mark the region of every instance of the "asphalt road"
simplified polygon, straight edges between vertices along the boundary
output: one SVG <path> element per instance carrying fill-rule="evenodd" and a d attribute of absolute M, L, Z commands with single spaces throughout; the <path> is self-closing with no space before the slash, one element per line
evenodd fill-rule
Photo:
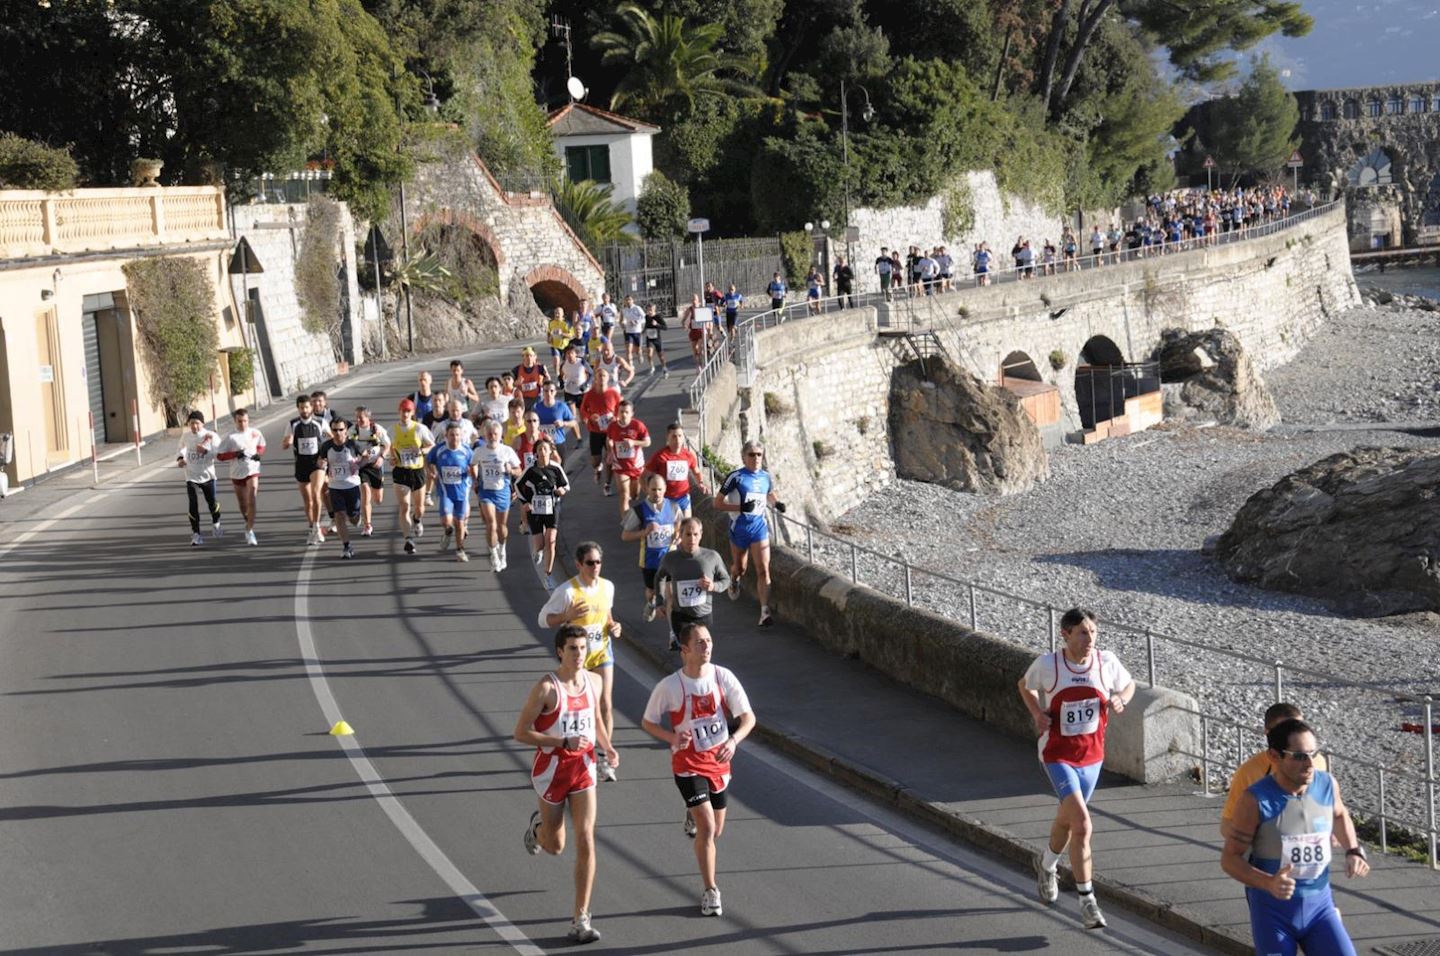
<path fill-rule="evenodd" d="M 494 576 L 479 546 L 468 566 L 438 554 L 438 523 L 431 523 L 418 557 L 401 554 L 389 495 L 356 561 L 341 562 L 337 543 L 308 549 L 287 455 L 279 452 L 280 417 L 261 418 L 272 449 L 260 499 L 259 548 L 246 548 L 228 482 L 220 481 L 228 537 L 190 549 L 182 477 L 176 468 L 151 466 L 64 503 L 25 526 L 6 525 L 0 552 L 0 953 L 128 954 L 545 952 L 568 949 L 572 859 L 526 856 L 520 836 L 535 801 L 527 776 L 530 754 L 509 737 L 528 687 L 553 661 L 532 620 L 544 596 L 513 540 L 511 570 Z M 725 916 L 698 916 L 699 881 L 665 751 L 638 727 L 648 690 L 660 676 L 622 648 L 616 700 L 621 780 L 600 789 L 599 872 L 592 910 L 604 939 L 586 952 L 863 953 L 948 952 L 1189 953 L 1202 951 L 1111 908 L 1108 932 L 1085 932 L 1072 894 L 1052 910 L 1035 901 L 1032 876 L 971 852 L 750 742 L 741 750 L 720 863 Z M 415 378 L 413 363 L 363 371 L 331 393 L 339 410 L 364 402 L 387 413 Z M 466 357 L 472 375 L 514 364 L 515 348 Z M 337 715 L 355 726 L 354 738 L 330 738 L 325 730 Z M 678 374 L 655 388 L 679 391 L 687 377 Z M 834 733 L 866 733 L 860 721 Z"/>

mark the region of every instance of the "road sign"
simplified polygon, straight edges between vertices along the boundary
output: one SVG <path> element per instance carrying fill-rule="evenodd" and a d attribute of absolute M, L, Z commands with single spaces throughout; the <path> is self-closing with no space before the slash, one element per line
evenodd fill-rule
<path fill-rule="evenodd" d="M 687 231 L 691 233 L 704 233 L 710 229 L 710 224 L 708 219 L 702 218 L 693 218 L 687 221 Z"/>
<path fill-rule="evenodd" d="M 1212 169 L 1216 167 L 1216 163 L 1211 156 L 1206 155 L 1203 164 L 1203 168 L 1207 169 Z"/>
<path fill-rule="evenodd" d="M 1303 158 L 1298 150 L 1292 152 L 1286 164 L 1289 168 L 1298 168 L 1303 166 L 1304 162 Z"/>

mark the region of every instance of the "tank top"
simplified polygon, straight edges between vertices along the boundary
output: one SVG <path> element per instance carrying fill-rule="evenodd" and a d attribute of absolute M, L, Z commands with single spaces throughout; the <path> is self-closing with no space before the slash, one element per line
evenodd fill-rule
<path fill-rule="evenodd" d="M 696 682 L 678 670 L 666 679 L 676 681 L 680 684 L 681 708 L 669 712 L 671 726 L 676 730 L 691 729 L 693 739 L 685 749 L 672 752 L 672 772 L 676 775 L 722 775 L 730 773 L 730 764 L 718 762 L 711 752 L 729 739 L 727 708 L 717 672 L 713 670 L 708 677 Z"/>
<path fill-rule="evenodd" d="M 621 387 L 620 380 L 620 359 L 617 352 L 608 361 L 598 356 L 595 360 L 596 375 L 601 368 L 608 373 L 609 387 L 619 391 Z"/>
<path fill-rule="evenodd" d="M 648 569 L 656 569 L 665 555 L 669 552 L 674 539 L 675 531 L 674 525 L 678 515 L 678 510 L 674 502 L 667 498 L 662 498 L 661 508 L 654 508 L 647 499 L 643 498 L 633 506 L 640 520 L 641 530 L 652 522 L 659 526 L 658 531 L 648 533 L 640 540 L 639 559 L 639 566 Z"/>
<path fill-rule="evenodd" d="M 538 398 L 541 386 L 547 375 L 546 367 L 538 363 L 527 369 L 523 364 L 515 367 L 513 371 L 515 376 L 517 387 L 525 401 L 532 401 Z"/>
<path fill-rule="evenodd" d="M 1296 881 L 1296 895 L 1302 896 L 1320 892 L 1328 888 L 1334 806 L 1333 777 L 1326 771 L 1316 771 L 1310 784 L 1299 794 L 1289 794 L 1269 774 L 1247 789 L 1257 800 L 1260 820 L 1251 849 L 1250 864 L 1267 873 L 1275 874 L 1285 862 L 1293 867 L 1291 875 Z"/>
<path fill-rule="evenodd" d="M 1051 671 L 1049 686 L 1045 688 L 1047 713 L 1051 716 L 1051 728 L 1040 740 L 1042 761 L 1084 766 L 1102 761 L 1104 756 L 1104 740 L 1109 714 L 1108 703 L 1110 691 L 1104 676 L 1117 665 L 1104 659 L 1108 652 L 1097 649 L 1091 654 L 1089 663 L 1082 667 L 1070 663 L 1060 649 L 1042 659 Z"/>
<path fill-rule="evenodd" d="M 582 585 L 577 575 L 567 581 L 568 598 L 571 603 L 582 601 L 589 607 L 585 614 L 571 622 L 585 628 L 590 654 L 597 653 L 605 648 L 607 637 L 605 630 L 606 621 L 610 616 L 612 590 L 601 586 L 597 580 L 597 586 L 588 591 Z"/>
<path fill-rule="evenodd" d="M 582 672 L 585 688 L 579 695 L 570 695 L 557 674 L 547 675 L 556 687 L 558 702 L 556 710 L 540 714 L 533 723 L 533 729 L 540 733 L 553 733 L 561 738 L 574 737 L 585 737 L 591 739 L 591 746 L 584 751 L 565 751 L 563 747 L 549 749 L 537 748 L 537 755 L 546 754 L 576 757 L 593 752 L 595 733 L 595 710 L 588 673 Z"/>
<path fill-rule="evenodd" d="M 396 424 L 391 448 L 396 462 L 396 467 L 417 470 L 424 467 L 422 452 L 423 443 L 420 436 L 420 430 L 423 426 L 417 421 L 413 420 L 408 428 L 402 424 Z"/>
<path fill-rule="evenodd" d="M 459 404 L 461 414 L 468 412 L 468 398 L 466 385 L 470 380 L 464 379 L 460 386 L 454 386 L 447 384 L 446 389 L 447 399 L 457 401 Z"/>

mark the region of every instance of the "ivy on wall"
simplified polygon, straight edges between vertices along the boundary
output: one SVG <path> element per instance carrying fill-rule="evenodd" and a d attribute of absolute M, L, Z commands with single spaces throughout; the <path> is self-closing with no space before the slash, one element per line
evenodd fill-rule
<path fill-rule="evenodd" d="M 162 406 L 168 426 L 176 426 L 195 398 L 207 388 L 216 363 L 218 336 L 214 313 L 215 294 L 205 264 L 192 258 L 140 258 L 123 266 L 127 298 L 134 313 L 136 328 L 150 381 L 152 400 Z"/>
<path fill-rule="evenodd" d="M 337 252 L 341 226 L 341 206 L 323 195 L 315 195 L 307 203 L 306 230 L 295 262 L 295 280 L 296 292 L 302 311 L 302 326 L 308 333 L 328 335 L 338 360 L 342 357 L 340 336 L 341 328 L 341 311 Z"/>

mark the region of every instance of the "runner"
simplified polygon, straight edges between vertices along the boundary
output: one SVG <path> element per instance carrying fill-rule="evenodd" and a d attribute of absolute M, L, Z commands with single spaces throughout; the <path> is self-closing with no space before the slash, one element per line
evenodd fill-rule
<path fill-rule="evenodd" d="M 568 403 L 559 401 L 557 383 L 553 380 L 546 383 L 542 388 L 542 398 L 532 409 L 540 426 L 556 446 L 557 459 L 561 459 L 565 450 L 566 432 L 570 431 L 578 442 L 580 435 L 580 427 L 572 408 Z"/>
<path fill-rule="evenodd" d="M 575 324 L 567 319 L 563 308 L 556 307 L 553 311 L 547 326 L 546 335 L 552 358 L 554 375 L 559 376 L 565 350 L 572 340 L 576 338 Z"/>
<path fill-rule="evenodd" d="M 542 385 L 551 378 L 549 368 L 538 361 L 535 350 L 528 346 L 522 349 L 522 362 L 512 370 L 521 397 L 527 409 L 539 400 Z"/>
<path fill-rule="evenodd" d="M 321 524 L 319 540 L 323 543 L 325 536 L 336 532 L 334 513 L 330 506 L 330 498 L 328 492 L 328 475 L 321 466 L 322 479 L 318 496 L 328 524 Z M 334 418 L 334 412 L 328 408 L 328 396 L 323 390 L 316 390 L 311 393 L 313 413 L 322 425 L 322 443 L 328 435 L 329 427 Z"/>
<path fill-rule="evenodd" d="M 712 324 L 710 309 L 700 303 L 700 295 L 692 295 L 691 300 L 682 317 L 682 328 L 686 329 L 696 369 L 704 367 L 707 351 L 707 337 Z"/>
<path fill-rule="evenodd" d="M 701 546 L 703 523 L 699 518 L 687 517 L 680 521 L 677 546 L 662 558 L 656 574 L 656 586 L 662 598 L 670 627 L 669 650 L 679 651 L 677 635 L 686 624 L 699 623 L 710 629 L 713 625 L 713 595 L 728 588 L 731 582 L 724 560 L 717 552 Z"/>
<path fill-rule="evenodd" d="M 668 328 L 667 322 L 658 313 L 657 307 L 652 302 L 647 309 L 644 330 L 646 346 L 646 356 L 650 373 L 655 373 L 657 360 L 664 379 L 669 377 L 669 372 L 664 355 L 661 333 Z"/>
<path fill-rule="evenodd" d="M 230 476 L 239 508 L 246 525 L 245 539 L 248 546 L 258 545 L 254 530 L 261 464 L 266 445 L 263 435 L 259 430 L 249 427 L 248 411 L 242 407 L 231 414 L 235 430 L 222 441 L 218 448 L 217 461 L 230 461 Z"/>
<path fill-rule="evenodd" d="M 881 247 L 880 254 L 875 261 L 874 268 L 875 273 L 879 276 L 880 290 L 885 301 L 891 301 L 891 281 L 893 273 L 893 267 L 888 247 Z"/>
<path fill-rule="evenodd" d="M 621 392 L 632 383 L 636 373 L 631 363 L 617 352 L 609 339 L 602 339 L 598 354 L 592 361 L 593 366 L 597 371 L 602 369 L 608 372 L 611 387 Z"/>
<path fill-rule="evenodd" d="M 1315 767 L 1319 747 L 1311 726 L 1293 717 L 1279 723 L 1267 732 L 1270 773 L 1246 789 L 1238 802 L 1220 859 L 1225 873 L 1245 885 L 1253 939 L 1257 953 L 1292 955 L 1301 950 L 1308 956 L 1355 956 L 1356 952 L 1333 903 L 1330 880 L 1332 834 L 1345 851 L 1346 878 L 1366 877 L 1370 868 L 1336 779 Z"/>
<path fill-rule="evenodd" d="M 321 422 L 313 413 L 313 403 L 310 395 L 302 394 L 296 397 L 297 417 L 290 421 L 282 443 L 284 449 L 294 448 L 295 462 L 295 475 L 308 528 L 308 545 L 323 543 L 324 534 L 319 525 L 321 506 L 320 497 L 325 475 L 319 456 L 319 449 L 324 437 L 324 428 Z"/>
<path fill-rule="evenodd" d="M 743 687 L 729 669 L 712 664 L 713 639 L 706 625 L 688 622 L 679 634 L 682 667 L 658 683 L 647 702 L 642 725 L 647 732 L 670 747 L 672 772 L 686 807 L 684 832 L 695 840 L 695 853 L 703 886 L 699 912 L 704 916 L 723 916 L 721 895 L 716 878 L 716 841 L 723 833 L 731 779 L 731 762 L 737 749 L 753 730 L 756 720 Z M 728 728 L 731 720 L 737 721 L 733 732 Z"/>
<path fill-rule="evenodd" d="M 197 410 L 190 412 L 187 419 L 187 429 L 182 435 L 177 454 L 177 466 L 185 470 L 189 520 L 192 531 L 191 547 L 201 546 L 204 540 L 200 532 L 199 495 L 204 497 L 212 522 L 212 537 L 218 539 L 223 537 L 221 514 L 216 497 L 215 472 L 216 452 L 221 443 L 220 435 L 204 427 L 204 414 Z"/>
<path fill-rule="evenodd" d="M 546 436 L 540 436 L 534 443 L 531 463 L 516 484 L 516 492 L 523 504 L 523 512 L 530 531 L 532 545 L 532 560 L 537 566 L 537 574 L 543 574 L 543 583 L 547 590 L 554 590 L 556 585 L 553 577 L 558 529 L 558 518 L 561 500 L 569 491 L 568 479 L 558 460 L 554 444 Z"/>
<path fill-rule="evenodd" d="M 1131 675 L 1113 654 L 1096 648 L 1096 619 L 1091 611 L 1076 607 L 1064 613 L 1059 622 L 1064 648 L 1036 658 L 1018 684 L 1019 692 L 1039 734 L 1040 759 L 1060 802 L 1045 852 L 1035 861 L 1040 899 L 1052 905 L 1058 898 L 1057 866 L 1068 844 L 1071 870 L 1079 897 L 1083 925 L 1090 930 L 1107 925 L 1093 891 L 1091 849 L 1092 825 L 1088 807 L 1104 758 L 1104 739 L 1110 713 L 1121 714 L 1137 689 Z"/>
<path fill-rule="evenodd" d="M 770 577 L 769 573 L 770 557 L 766 514 L 768 506 L 778 505 L 773 478 L 762 467 L 764 452 L 760 442 L 749 441 L 743 447 L 744 464 L 725 478 L 714 501 L 715 509 L 733 514 L 729 536 L 732 556 L 731 583 L 727 593 L 731 600 L 738 599 L 742 580 L 750 557 L 755 560 L 757 596 L 761 606 L 759 627 L 767 627 L 773 624 L 769 602 Z"/>
<path fill-rule="evenodd" d="M 626 347 L 626 357 L 633 370 L 642 352 L 641 338 L 646 326 L 646 312 L 635 303 L 633 295 L 626 295 L 621 313 L 621 321 Z"/>
<path fill-rule="evenodd" d="M 738 313 L 744 301 L 744 296 L 738 292 L 736 285 L 732 283 L 723 297 L 725 316 L 725 335 L 733 336 L 738 320 Z"/>
<path fill-rule="evenodd" d="M 374 504 L 383 503 L 384 491 L 383 471 L 385 462 L 389 456 L 391 440 L 384 427 L 373 421 L 367 406 L 356 406 L 353 440 L 365 455 L 367 462 L 360 470 L 361 488 L 362 537 L 371 537 L 373 533 L 372 514 Z"/>
<path fill-rule="evenodd" d="M 770 297 L 771 311 L 782 309 L 788 291 L 786 284 L 782 278 L 781 272 L 777 271 L 773 275 L 772 281 L 767 285 L 767 292 Z"/>
<path fill-rule="evenodd" d="M 612 494 L 610 477 L 606 472 L 607 431 L 618 409 L 621 399 L 620 393 L 609 385 L 609 374 L 601 367 L 594 375 L 591 389 L 585 393 L 579 404 L 580 413 L 588 431 L 589 452 L 595 483 L 604 485 L 604 494 L 608 496 Z"/>
<path fill-rule="evenodd" d="M 581 625 L 587 636 L 588 648 L 584 663 L 585 670 L 598 672 L 601 680 L 600 723 L 607 740 L 613 732 L 614 641 L 620 637 L 621 626 L 613 617 L 614 584 L 600 576 L 603 554 L 600 544 L 585 540 L 576 547 L 577 574 L 555 589 L 538 616 L 540 626 L 546 630 L 569 624 Z M 602 754 L 598 762 L 599 779 L 607 781 L 616 781 L 615 769 Z"/>
<path fill-rule="evenodd" d="M 359 524 L 361 517 L 361 470 L 372 462 L 375 452 L 370 450 L 363 451 L 349 434 L 349 422 L 337 417 L 330 422 L 330 439 L 320 446 L 320 456 L 324 462 L 329 482 L 329 508 L 342 543 L 341 559 L 353 559 L 354 551 L 349 536 L 350 526 Z"/>
<path fill-rule="evenodd" d="M 517 397 L 510 400 L 508 408 L 508 416 L 503 422 L 502 440 L 507 446 L 514 447 L 516 441 L 526 430 L 526 404 L 522 398 Z"/>
<path fill-rule="evenodd" d="M 590 383 L 592 376 L 590 367 L 581 357 L 579 348 L 572 342 L 565 350 L 565 359 L 559 374 L 565 395 L 565 400 L 571 407 L 571 412 L 577 412 L 582 398 Z"/>
<path fill-rule="evenodd" d="M 411 393 L 409 397 L 413 404 L 416 418 L 423 421 L 425 417 L 431 414 L 435 404 L 435 395 L 432 389 L 432 374 L 427 370 L 422 370 L 418 376 L 418 387 L 416 391 Z"/>
<path fill-rule="evenodd" d="M 447 411 L 454 403 L 459 403 L 459 410 L 462 415 L 469 411 L 471 403 L 478 403 L 480 397 L 472 380 L 464 376 L 464 368 L 462 360 L 454 359 L 449 363 L 450 375 L 444 387 Z"/>
<path fill-rule="evenodd" d="M 485 393 L 477 403 L 476 410 L 477 425 L 486 420 L 492 420 L 503 425 L 508 415 L 508 410 L 510 399 L 504 395 L 500 378 L 491 375 L 485 382 Z"/>
<path fill-rule="evenodd" d="M 667 428 L 665 445 L 651 456 L 645 468 L 646 472 L 660 475 L 666 479 L 666 498 L 674 502 L 680 510 L 681 517 L 689 517 L 692 511 L 690 493 L 692 485 L 702 494 L 709 494 L 698 461 L 693 451 L 686 447 L 683 426 L 678 422 L 672 422 Z"/>
<path fill-rule="evenodd" d="M 485 525 L 492 571 L 498 573 L 507 567 L 506 550 L 508 538 L 508 516 L 511 500 L 511 481 L 521 475 L 520 461 L 516 452 L 502 441 L 503 426 L 499 421 L 491 420 L 484 425 L 484 444 L 475 452 L 474 460 L 479 478 L 478 490 L 481 514 Z"/>
<path fill-rule="evenodd" d="M 474 424 L 465 414 L 460 402 L 455 399 L 450 399 L 447 404 L 446 411 L 446 417 L 438 421 L 431 427 L 432 433 L 444 434 L 452 424 L 459 428 L 461 436 L 461 442 L 467 448 L 473 448 L 479 438 L 478 432 Z"/>
<path fill-rule="evenodd" d="M 644 449 L 650 447 L 652 441 L 646 425 L 634 416 L 634 405 L 628 400 L 621 400 L 617 405 L 615 419 L 609 423 L 605 435 L 606 457 L 619 489 L 620 515 L 623 520 L 630 510 L 630 502 L 641 497 L 640 477 L 644 463 Z"/>
<path fill-rule="evenodd" d="M 314 390 L 311 395 L 313 413 L 328 429 L 329 423 L 333 420 L 334 414 L 328 407 L 328 400 L 327 393 L 322 390 Z"/>
<path fill-rule="evenodd" d="M 410 397 L 400 400 L 398 411 L 400 417 L 391 446 L 394 466 L 392 473 L 398 504 L 401 528 L 405 538 L 404 549 L 405 554 L 415 554 L 414 540 L 423 536 L 424 530 L 423 522 L 425 499 L 422 489 L 426 486 L 425 467 L 426 456 L 435 447 L 435 439 L 430 429 L 415 420 L 416 403 Z"/>
<path fill-rule="evenodd" d="M 662 560 L 673 547 L 676 537 L 676 524 L 681 517 L 674 503 L 665 498 L 666 482 L 662 476 L 650 473 L 645 484 L 645 494 L 623 515 L 621 540 L 640 542 L 639 560 L 645 591 L 642 613 L 646 622 L 653 621 L 660 603 L 656 596 L 656 574 Z"/>
<path fill-rule="evenodd" d="M 602 340 L 609 341 L 612 336 L 612 331 L 619 317 L 619 311 L 607 291 L 601 294 L 601 301 L 596 311 Z"/>
<path fill-rule="evenodd" d="M 595 317 L 588 298 L 581 300 L 574 322 L 577 336 L 570 344 L 577 347 L 578 351 L 588 357 L 591 341 L 595 333 Z"/>
<path fill-rule="evenodd" d="M 523 846 L 532 857 L 541 850 L 558 857 L 565 847 L 564 811 L 568 804 L 576 841 L 575 906 L 569 937 L 579 944 L 599 941 L 602 935 L 592 926 L 589 908 L 595 873 L 596 772 L 596 743 L 610 766 L 618 766 L 619 757 L 605 728 L 596 720 L 597 680 L 581 667 L 588 647 L 585 628 L 568 624 L 557 629 L 554 640 L 559 665 L 555 672 L 542 677 L 532 688 L 519 716 L 513 736 L 517 742 L 536 747 L 530 777 L 539 802 L 523 835 Z"/>
<path fill-rule="evenodd" d="M 475 474 L 474 455 L 470 447 L 462 443 L 462 431 L 459 423 L 451 422 L 446 426 L 445 443 L 432 448 L 426 458 L 429 469 L 439 488 L 439 511 L 444 527 L 444 534 L 440 545 L 443 553 L 454 538 L 458 562 L 468 562 L 469 558 L 465 549 L 470 489 Z"/>
<path fill-rule="evenodd" d="M 1236 769 L 1230 780 L 1226 802 L 1221 815 L 1220 830 L 1222 838 L 1230 836 L 1230 825 L 1241 798 L 1250 787 L 1269 773 L 1270 769 L 1269 753 L 1268 748 L 1254 754 Z M 1295 704 L 1280 702 L 1268 707 L 1264 715 L 1264 729 L 1266 733 L 1283 721 L 1292 719 L 1303 720 L 1303 713 Z M 1317 754 L 1313 762 L 1316 771 L 1328 771 L 1328 764 L 1324 754 Z"/>

